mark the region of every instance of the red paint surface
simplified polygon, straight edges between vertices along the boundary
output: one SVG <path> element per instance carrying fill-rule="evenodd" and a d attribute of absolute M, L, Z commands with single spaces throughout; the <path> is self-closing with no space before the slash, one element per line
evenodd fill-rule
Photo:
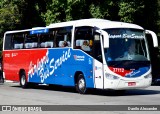
<path fill-rule="evenodd" d="M 8 80 L 19 81 L 19 73 L 20 69 L 24 69 L 26 73 L 27 78 L 28 80 L 28 72 L 30 64 L 31 61 L 33 64 L 37 64 L 37 61 L 40 60 L 46 55 L 47 49 L 43 49 L 41 50 L 21 50 L 7 51 L 3 51 L 3 69 L 5 73 L 5 79 Z"/>
<path fill-rule="evenodd" d="M 115 73 L 124 77 L 125 76 L 133 71 L 134 70 L 126 70 L 123 68 L 119 68 L 109 67 L 110 70 Z"/>

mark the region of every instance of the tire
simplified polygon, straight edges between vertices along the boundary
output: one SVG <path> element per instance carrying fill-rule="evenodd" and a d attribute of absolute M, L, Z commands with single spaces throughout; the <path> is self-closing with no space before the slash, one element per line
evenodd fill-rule
<path fill-rule="evenodd" d="M 23 88 L 27 88 L 28 86 L 27 80 L 26 77 L 26 73 L 24 72 L 23 71 L 20 75 L 20 86 Z"/>
<path fill-rule="evenodd" d="M 0 83 L 4 83 L 4 80 L 2 71 L 0 71 Z"/>
<path fill-rule="evenodd" d="M 76 82 L 76 88 L 77 92 L 79 92 L 81 94 L 85 94 L 87 90 L 86 86 L 86 82 L 83 75 L 81 74 L 79 74 L 77 79 Z"/>

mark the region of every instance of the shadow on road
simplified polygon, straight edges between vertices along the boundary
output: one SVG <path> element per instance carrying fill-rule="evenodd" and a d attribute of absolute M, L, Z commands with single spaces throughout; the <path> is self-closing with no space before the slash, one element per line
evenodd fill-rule
<path fill-rule="evenodd" d="M 107 96 L 132 96 L 147 95 L 160 94 L 160 89 L 159 91 L 157 90 L 141 89 L 137 89 L 131 90 L 121 91 L 107 90 L 93 89 L 89 89 L 86 94 L 87 95 L 92 95 Z M 67 87 L 55 85 L 47 86 L 49 85 L 36 85 L 26 88 L 29 89 L 33 89 L 51 91 L 66 92 L 74 93 L 78 94 L 75 89 L 74 87 Z M 12 85 L 11 87 L 21 88 L 20 86 L 16 85 L 17 86 L 13 85 L 15 86 Z M 156 85 L 155 87 L 157 87 Z"/>
<path fill-rule="evenodd" d="M 145 95 L 149 95 L 160 94 L 160 91 L 154 90 L 140 89 L 136 89 L 132 90 L 128 90 L 122 91 L 108 90 L 90 90 L 92 91 L 88 94 L 98 95 L 103 96 L 134 96 Z"/>

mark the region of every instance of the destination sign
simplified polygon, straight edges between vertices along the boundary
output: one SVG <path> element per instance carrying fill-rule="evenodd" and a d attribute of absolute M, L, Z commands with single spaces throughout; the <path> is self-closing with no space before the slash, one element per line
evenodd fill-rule
<path fill-rule="evenodd" d="M 50 30 L 48 29 L 36 29 L 38 30 L 34 30 L 30 31 L 30 34 L 37 34 L 46 33 Z"/>

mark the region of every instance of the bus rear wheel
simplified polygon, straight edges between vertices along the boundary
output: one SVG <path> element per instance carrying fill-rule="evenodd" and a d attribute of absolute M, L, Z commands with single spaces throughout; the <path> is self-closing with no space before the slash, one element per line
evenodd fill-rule
<path fill-rule="evenodd" d="M 23 88 L 27 88 L 28 84 L 26 79 L 26 75 L 25 72 L 22 72 L 20 75 L 20 86 Z"/>
<path fill-rule="evenodd" d="M 77 79 L 76 82 L 76 90 L 81 94 L 85 94 L 87 89 L 86 86 L 86 82 L 83 75 L 81 74 L 79 74 Z"/>

